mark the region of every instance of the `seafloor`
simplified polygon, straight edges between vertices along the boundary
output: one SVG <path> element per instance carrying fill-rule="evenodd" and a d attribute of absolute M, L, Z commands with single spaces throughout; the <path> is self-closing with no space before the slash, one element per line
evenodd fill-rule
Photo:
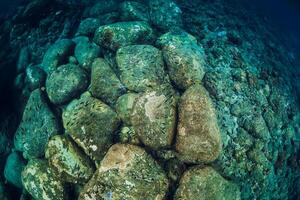
<path fill-rule="evenodd" d="M 283 31 L 281 26 L 256 7 L 253 1 L 224 0 L 177 0 L 126 1 L 116 0 L 34 0 L 25 1 L 5 16 L 1 16 L 0 27 L 0 81 L 1 97 L 0 130 L 0 200 L 17 199 L 30 199 L 131 200 L 151 200 L 174 199 L 179 200 L 300 199 L 300 114 L 299 110 L 300 84 L 300 57 L 297 38 Z"/>

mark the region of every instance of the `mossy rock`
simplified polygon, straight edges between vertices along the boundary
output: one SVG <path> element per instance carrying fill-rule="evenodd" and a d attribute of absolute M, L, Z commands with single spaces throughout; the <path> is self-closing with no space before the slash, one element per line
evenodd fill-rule
<path fill-rule="evenodd" d="M 80 200 L 92 198 L 96 200 L 105 199 L 138 199 L 142 198 L 148 200 L 160 200 L 165 199 L 169 184 L 166 176 L 163 170 L 149 154 L 143 149 L 137 146 L 126 144 L 115 144 L 110 149 L 100 164 L 96 172 L 90 181 L 85 186 L 79 197 Z"/>
<path fill-rule="evenodd" d="M 44 71 L 49 74 L 53 71 L 59 66 L 66 63 L 68 61 L 68 57 L 73 54 L 74 50 L 75 44 L 72 40 L 68 39 L 61 39 L 63 40 L 59 40 L 52 45 L 46 52 L 44 56 L 42 61 L 41 66 Z"/>
<path fill-rule="evenodd" d="M 128 93 L 119 97 L 116 103 L 116 112 L 117 112 L 119 116 L 126 125 L 131 125 L 131 116 L 133 109 L 133 107 L 138 97 L 138 94 L 134 93 Z"/>
<path fill-rule="evenodd" d="M 120 129 L 119 133 L 118 138 L 120 143 L 128 144 L 141 145 L 141 143 L 138 136 L 132 127 L 124 126 Z"/>
<path fill-rule="evenodd" d="M 179 120 L 177 129 L 176 148 L 178 152 L 181 159 L 186 162 L 191 163 L 211 162 L 215 160 L 220 154 L 222 145 L 221 140 L 220 131 L 217 120 L 215 112 L 214 106 L 207 92 L 203 86 L 199 85 L 192 86 L 182 95 L 179 106 Z"/>
<path fill-rule="evenodd" d="M 48 165 L 47 161 L 34 159 L 29 161 L 29 162 L 24 169 L 22 173 L 22 182 L 27 192 L 36 200 L 44 199 L 55 200 L 63 200 L 67 199 L 66 186 L 53 168 Z"/>
<path fill-rule="evenodd" d="M 165 62 L 166 62 L 170 79 L 175 83 L 178 88 L 185 90 L 190 86 L 194 84 L 201 83 L 204 76 L 205 70 L 205 58 L 203 50 L 196 42 L 193 42 L 193 37 L 185 33 L 176 33 L 172 34 L 168 33 L 167 35 L 163 35 L 157 42 L 162 46 L 162 50 Z M 182 41 L 182 40 L 186 37 L 186 41 Z"/>
<path fill-rule="evenodd" d="M 84 70 L 79 67 L 79 66 L 71 64 L 66 64 L 68 65 L 63 65 L 58 68 L 52 73 L 47 77 L 46 84 L 46 90 L 49 98 L 52 103 L 60 105 L 65 103 L 80 95 L 88 86 L 88 77 Z"/>
<path fill-rule="evenodd" d="M 148 43 L 153 41 L 154 35 L 153 31 L 149 24 L 145 22 L 133 21 L 135 22 L 118 22 L 113 24 L 101 26 L 96 30 L 94 38 L 94 42 L 99 45 L 109 49 L 115 51 L 121 47 L 127 46 L 128 45 Z"/>
<path fill-rule="evenodd" d="M 156 87 L 163 83 L 168 81 L 167 75 L 164 71 L 164 64 L 162 55 L 161 51 L 154 47 L 150 45 L 130 45 L 132 46 L 121 47 L 117 52 L 116 59 L 119 69 L 121 73 L 120 78 L 122 82 L 129 90 L 137 92 L 142 92 L 149 88 Z"/>
<path fill-rule="evenodd" d="M 95 59 L 92 66 L 91 79 L 91 84 L 89 90 L 93 96 L 102 100 L 106 103 L 110 105 L 114 105 L 119 97 L 125 93 L 126 92 L 126 88 L 125 87 L 120 81 L 114 72 L 109 65 L 104 59 L 98 58 L 96 59 Z"/>
<path fill-rule="evenodd" d="M 147 146 L 154 149 L 166 148 L 171 146 L 175 134 L 176 128 L 176 111 L 177 107 L 176 102 L 175 92 L 164 88 L 159 88 L 155 90 L 149 90 L 138 97 L 134 106 L 131 119 L 134 130 L 139 137 L 140 140 Z"/>
<path fill-rule="evenodd" d="M 209 167 L 203 167 L 205 168 L 197 167 L 193 167 L 185 172 L 182 178 L 181 177 L 180 183 L 175 195 L 174 200 L 186 200 L 190 199 L 197 200 L 241 200 L 239 187 L 235 184 L 226 180 L 217 172 L 213 168 Z"/>
<path fill-rule="evenodd" d="M 63 123 L 66 131 L 72 138 L 84 151 L 88 155 L 94 160 L 99 161 L 102 159 L 108 149 L 112 145 L 114 134 L 114 132 L 118 127 L 120 123 L 120 120 L 116 113 L 107 105 L 101 101 L 95 98 L 91 97 L 90 93 L 87 92 L 80 96 L 82 97 L 78 100 L 73 100 L 66 108 L 63 112 Z"/>
<path fill-rule="evenodd" d="M 59 172 L 65 181 L 73 183 L 84 183 L 88 181 L 94 172 L 94 166 L 91 160 L 79 148 L 68 136 L 64 135 L 58 135 L 51 138 L 47 146 L 45 155 L 48 160 L 50 165 Z"/>
<path fill-rule="evenodd" d="M 55 116 L 48 106 L 44 93 L 39 89 L 35 89 L 31 94 L 28 101 L 23 114 L 22 120 L 15 134 L 15 138 L 14 143 L 16 149 L 23 152 L 23 156 L 27 159 L 43 157 L 45 147 L 50 137 L 59 133 L 60 131 L 60 126 Z"/>

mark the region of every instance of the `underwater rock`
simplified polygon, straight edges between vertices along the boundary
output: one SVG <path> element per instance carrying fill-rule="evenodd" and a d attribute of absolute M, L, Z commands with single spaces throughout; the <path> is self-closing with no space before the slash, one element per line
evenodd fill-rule
<path fill-rule="evenodd" d="M 125 124 L 129 125 L 133 124 L 131 122 L 131 116 L 135 102 L 137 99 L 138 95 L 135 93 L 128 93 L 119 97 L 116 103 L 116 112 L 117 112 L 119 116 Z"/>
<path fill-rule="evenodd" d="M 166 62 L 170 79 L 175 83 L 178 88 L 186 90 L 190 86 L 196 83 L 201 83 L 202 79 L 204 76 L 205 59 L 203 51 L 201 47 L 196 44 L 193 40 L 192 36 L 188 36 L 188 34 L 184 33 L 168 33 L 160 37 L 157 43 L 162 46 L 163 50 L 162 50 L 165 62 Z M 184 37 L 186 37 L 185 41 L 183 43 Z"/>
<path fill-rule="evenodd" d="M 29 161 L 22 173 L 22 182 L 26 190 L 33 198 L 37 200 L 44 199 L 49 199 L 62 200 L 66 199 L 67 195 L 65 189 L 65 185 L 54 169 L 48 165 L 47 161 L 34 159 Z"/>
<path fill-rule="evenodd" d="M 154 47 L 149 45 L 131 45 L 133 46 L 128 46 L 120 48 L 117 52 L 116 59 L 119 69 L 121 73 L 120 78 L 122 82 L 129 90 L 137 92 L 144 92 L 147 88 L 151 88 L 156 87 L 165 82 L 167 76 L 164 70 L 164 64 L 161 51 Z"/>
<path fill-rule="evenodd" d="M 118 0 L 104 0 L 97 2 L 90 8 L 88 12 L 90 17 L 98 17 L 104 14 L 113 12 L 118 10 Z"/>
<path fill-rule="evenodd" d="M 89 90 L 93 96 L 100 99 L 106 103 L 110 105 L 114 105 L 118 98 L 126 92 L 126 88 L 125 87 L 120 81 L 114 72 L 109 65 L 105 60 L 101 58 L 96 58 L 92 65 L 91 80 L 91 82 Z"/>
<path fill-rule="evenodd" d="M 43 60 L 41 64 L 42 69 L 48 74 L 55 70 L 57 67 L 63 64 L 66 64 L 67 60 L 68 62 L 68 57 L 73 54 L 73 49 L 74 51 L 75 44 L 72 40 L 68 39 L 63 39 L 55 42 L 46 52 L 43 58 Z"/>
<path fill-rule="evenodd" d="M 253 117 L 247 117 L 245 116 L 244 124 L 243 126 L 245 129 L 247 131 L 252 135 L 257 138 L 259 138 L 267 141 L 268 140 L 270 139 L 270 134 L 268 128 L 264 119 L 261 114 L 256 113 L 256 114 L 253 115 Z"/>
<path fill-rule="evenodd" d="M 82 20 L 79 25 L 76 35 L 77 36 L 85 36 L 92 37 L 98 27 L 101 25 L 100 20 L 96 18 L 87 18 L 83 20 Z"/>
<path fill-rule="evenodd" d="M 20 51 L 18 60 L 17 65 L 17 73 L 20 73 L 24 71 L 29 64 L 30 62 L 30 53 L 28 47 L 26 46 L 27 47 L 23 47 Z"/>
<path fill-rule="evenodd" d="M 136 22 L 120 22 L 108 25 L 101 26 L 96 30 L 94 38 L 94 42 L 99 45 L 114 51 L 118 50 L 120 47 L 124 47 L 124 46 L 137 44 L 148 43 L 152 41 L 154 37 L 154 34 L 152 29 L 149 25 L 148 23 L 144 22 L 134 21 Z"/>
<path fill-rule="evenodd" d="M 241 200 L 239 187 L 235 184 L 226 180 L 217 172 L 213 168 L 209 167 L 203 167 L 205 168 L 197 167 L 193 167 L 185 172 L 183 176 L 180 181 L 179 186 L 176 192 L 174 199 L 177 200 L 189 199 L 200 200 L 213 200 L 211 199 L 220 200 Z"/>
<path fill-rule="evenodd" d="M 108 149 L 112 145 L 113 139 L 113 132 L 119 127 L 120 121 L 117 115 L 109 106 L 105 104 L 101 101 L 93 97 L 87 92 L 82 94 L 80 100 L 73 100 L 66 108 L 63 113 L 63 123 L 66 131 L 72 138 L 84 151 L 88 155 L 94 160 L 99 161 L 102 159 Z"/>
<path fill-rule="evenodd" d="M 174 96 L 174 92 L 170 91 L 166 89 L 159 89 L 155 90 L 149 90 L 138 97 L 134 106 L 131 119 L 134 130 L 139 137 L 140 140 L 147 146 L 154 149 L 158 149 L 167 147 L 171 146 L 174 137 L 176 126 L 176 100 Z"/>
<path fill-rule="evenodd" d="M 55 116 L 50 109 L 47 104 L 45 97 L 43 93 L 40 89 L 35 89 L 31 94 L 28 101 L 23 114 L 22 120 L 15 134 L 15 138 L 14 143 L 16 149 L 23 152 L 24 158 L 28 159 L 40 157 L 44 157 L 44 150 L 47 143 L 50 137 L 60 132 L 60 127 L 58 122 Z"/>
<path fill-rule="evenodd" d="M 101 48 L 97 45 L 94 43 L 87 40 L 88 41 L 83 41 L 83 40 L 78 42 L 75 48 L 75 56 L 80 65 L 85 69 L 89 71 L 91 68 L 91 66 L 95 58 L 99 57 L 101 54 Z"/>
<path fill-rule="evenodd" d="M 120 15 L 121 20 L 126 21 L 149 21 L 149 8 L 145 5 L 141 3 L 133 1 L 126 1 L 120 4 Z"/>
<path fill-rule="evenodd" d="M 168 180 L 162 169 L 150 155 L 143 149 L 137 146 L 126 144 L 116 144 L 111 147 L 99 166 L 99 167 L 92 178 L 85 186 L 79 197 L 80 200 L 95 199 L 139 199 L 142 197 L 150 200 L 155 199 L 159 200 L 164 199 L 168 190 Z"/>
<path fill-rule="evenodd" d="M 183 26 L 182 19 L 182 12 L 181 10 L 175 2 L 171 0 L 152 0 L 150 1 L 149 2 L 151 23 L 164 31 L 167 31 L 177 27 L 181 27 Z"/>
<path fill-rule="evenodd" d="M 26 72 L 25 83 L 29 88 L 32 91 L 36 89 L 40 88 L 45 85 L 46 76 L 47 76 L 45 72 L 38 66 L 29 66 L 26 68 Z"/>
<path fill-rule="evenodd" d="M 7 158 L 4 171 L 4 176 L 7 181 L 13 185 L 18 188 L 23 188 L 22 182 L 21 179 L 21 173 L 23 170 L 26 164 L 24 159 L 22 157 L 18 152 L 12 152 Z"/>
<path fill-rule="evenodd" d="M 203 86 L 199 85 L 192 86 L 182 95 L 179 106 L 179 120 L 177 130 L 178 131 L 176 141 L 176 150 L 178 151 L 180 159 L 186 162 L 191 163 L 211 162 L 215 160 L 219 155 L 221 151 L 222 146 L 220 133 L 214 107 L 212 102 L 207 92 Z"/>
<path fill-rule="evenodd" d="M 123 126 L 119 132 L 119 138 L 118 138 L 120 143 L 139 145 L 140 145 L 140 141 L 137 134 L 136 133 L 132 127 Z"/>
<path fill-rule="evenodd" d="M 57 104 L 63 104 L 71 100 L 75 97 L 79 96 L 82 92 L 84 92 L 88 85 L 88 79 L 87 75 L 84 70 L 79 67 L 80 66 L 69 64 L 65 65 L 63 65 L 59 67 L 49 75 L 46 81 L 46 90 L 49 98 L 52 103 Z"/>
<path fill-rule="evenodd" d="M 49 165 L 53 167 L 57 171 L 60 173 L 64 181 L 74 183 L 84 183 L 88 181 L 94 172 L 94 168 L 93 164 L 89 158 L 79 149 L 77 145 L 73 143 L 69 137 L 65 135 L 56 135 L 50 139 L 46 149 L 45 155 L 49 162 Z"/>
<path fill-rule="evenodd" d="M 30 19 L 35 19 L 41 16 L 41 13 L 44 13 L 47 8 L 48 6 L 49 8 L 49 3 L 51 3 L 51 0 L 32 0 L 25 8 L 22 14 L 22 18 L 29 20 Z"/>

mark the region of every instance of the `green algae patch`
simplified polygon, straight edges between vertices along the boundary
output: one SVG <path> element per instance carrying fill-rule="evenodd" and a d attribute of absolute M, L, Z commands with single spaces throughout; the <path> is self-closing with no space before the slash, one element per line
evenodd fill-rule
<path fill-rule="evenodd" d="M 221 141 L 220 130 L 218 126 L 217 120 L 214 107 L 208 93 L 203 86 L 199 85 L 192 86 L 182 95 L 179 106 L 179 120 L 177 129 L 176 148 L 178 152 L 181 159 L 186 162 L 192 163 L 211 162 L 215 160 L 220 154 L 222 145 Z"/>
<path fill-rule="evenodd" d="M 93 160 L 100 161 L 103 157 L 108 149 L 112 145 L 113 139 L 113 134 L 120 124 L 120 120 L 116 113 L 107 105 L 101 101 L 93 97 L 91 97 L 90 93 L 87 92 L 80 96 L 82 97 L 78 100 L 74 100 L 67 106 L 62 115 L 63 121 L 64 126 L 67 132 L 78 145 L 83 149 L 86 154 L 90 156 Z"/>
<path fill-rule="evenodd" d="M 169 184 L 166 176 L 163 170 L 149 154 L 147 154 L 145 150 L 137 146 L 126 144 L 115 144 L 110 149 L 100 164 L 96 172 L 90 181 L 85 186 L 79 197 L 80 200 L 95 199 L 95 200 L 106 199 L 116 200 L 121 199 L 126 199 L 137 200 L 142 198 L 148 200 L 163 200 L 166 196 Z"/>
<path fill-rule="evenodd" d="M 149 43 L 154 40 L 154 33 L 152 29 L 149 25 L 148 23 L 144 22 L 136 21 L 132 21 L 134 22 L 118 22 L 113 24 L 101 26 L 96 30 L 94 38 L 94 42 L 99 45 L 109 49 L 115 51 L 121 47 L 123 47 L 129 45 Z"/>
<path fill-rule="evenodd" d="M 48 160 L 50 165 L 58 171 L 61 175 L 65 181 L 73 183 L 84 183 L 88 181 L 93 174 L 94 170 L 94 166 L 92 162 L 79 148 L 68 136 L 64 135 L 58 135 L 51 138 L 47 146 L 46 151 L 46 157 Z"/>
<path fill-rule="evenodd" d="M 185 172 L 183 176 L 180 181 L 180 183 L 175 195 L 174 199 L 177 200 L 219 200 L 241 200 L 239 187 L 235 184 L 226 180 L 211 167 L 203 167 L 205 168 L 197 167 L 193 167 Z"/>
<path fill-rule="evenodd" d="M 34 159 L 29 161 L 29 162 L 24 169 L 22 173 L 22 182 L 25 188 L 30 195 L 36 200 L 44 199 L 55 200 L 63 200 L 67 199 L 67 193 L 66 195 L 65 185 L 62 180 L 58 175 L 56 171 L 48 165 L 47 161 Z"/>

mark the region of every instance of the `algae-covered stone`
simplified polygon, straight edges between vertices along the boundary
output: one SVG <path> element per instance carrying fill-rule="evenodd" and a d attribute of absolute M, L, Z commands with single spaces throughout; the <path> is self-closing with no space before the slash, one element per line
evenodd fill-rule
<path fill-rule="evenodd" d="M 95 58 L 99 57 L 101 54 L 101 48 L 94 43 L 89 41 L 85 41 L 83 40 L 79 42 L 78 42 L 75 48 L 75 56 L 79 63 L 82 67 L 88 70 L 90 70 L 92 64 Z"/>
<path fill-rule="evenodd" d="M 149 45 L 131 45 L 133 46 L 128 46 L 120 48 L 117 52 L 116 58 L 121 74 L 120 78 L 123 84 L 130 90 L 137 92 L 144 92 L 147 88 L 151 88 L 156 87 L 165 82 L 166 76 L 164 69 L 164 65 L 162 56 L 161 51 L 154 47 Z"/>
<path fill-rule="evenodd" d="M 81 35 L 88 36 L 93 36 L 93 35 L 98 27 L 101 25 L 100 20 L 96 18 L 85 18 L 87 19 L 82 20 L 79 25 L 76 35 L 77 36 Z"/>
<path fill-rule="evenodd" d="M 149 19 L 149 10 L 147 6 L 141 3 L 133 1 L 126 1 L 122 3 L 121 2 L 120 7 L 121 19 L 124 20 L 128 21 L 132 20 L 143 21 L 148 21 Z"/>
<path fill-rule="evenodd" d="M 94 170 L 94 167 L 91 161 L 71 140 L 68 136 L 64 135 L 58 135 L 51 138 L 47 146 L 45 155 L 48 160 L 50 165 L 54 168 L 61 174 L 64 180 L 69 182 L 76 183 L 78 182 L 81 183 L 87 182 L 93 174 Z"/>
<path fill-rule="evenodd" d="M 148 43 L 152 41 L 153 39 L 153 31 L 151 27 L 145 22 L 133 21 L 135 22 L 120 22 L 108 25 L 105 25 L 98 28 L 95 33 L 94 39 L 95 43 L 99 45 L 115 51 L 121 47 L 129 45 L 136 44 Z"/>
<path fill-rule="evenodd" d="M 153 0 L 149 1 L 151 23 L 164 31 L 167 31 L 174 28 L 178 27 L 182 27 L 182 12 L 181 10 L 175 2 L 171 0 Z"/>
<path fill-rule="evenodd" d="M 135 93 L 128 93 L 119 97 L 116 103 L 116 112 L 117 112 L 119 116 L 125 124 L 130 125 L 131 125 L 131 116 L 135 102 L 137 99 L 138 95 Z"/>
<path fill-rule="evenodd" d="M 89 90 L 93 96 L 102 100 L 110 105 L 112 105 L 117 101 L 118 97 L 119 97 L 126 92 L 126 88 L 125 87 L 120 81 L 114 72 L 109 65 L 104 59 L 98 58 L 93 62 L 91 76 L 91 84 Z"/>
<path fill-rule="evenodd" d="M 120 143 L 126 143 L 131 144 L 138 145 L 140 144 L 140 140 L 139 140 L 138 136 L 132 127 L 130 127 L 124 126 L 124 128 L 123 126 L 119 132 L 119 138 L 118 138 Z"/>
<path fill-rule="evenodd" d="M 183 176 L 180 181 L 180 183 L 175 195 L 174 200 L 187 200 L 191 199 L 196 200 L 241 200 L 239 187 L 235 184 L 226 180 L 217 172 L 213 168 L 209 167 L 199 168 L 201 167 L 194 167 L 185 172 Z"/>
<path fill-rule="evenodd" d="M 133 127 L 139 138 L 145 145 L 150 147 L 154 149 L 164 148 L 170 146 L 173 140 L 174 135 L 176 127 L 176 100 L 174 96 L 174 92 L 166 90 L 158 89 L 156 90 L 150 90 L 140 95 L 137 100 L 134 106 L 132 114 L 132 123 Z"/>
<path fill-rule="evenodd" d="M 22 157 L 18 152 L 12 152 L 7 158 L 4 171 L 4 176 L 7 181 L 16 187 L 21 188 L 23 188 L 21 178 L 21 173 L 23 170 L 26 164 L 24 159 Z"/>
<path fill-rule="evenodd" d="M 52 103 L 57 104 L 63 104 L 73 99 L 73 98 L 78 96 L 87 88 L 88 84 L 88 77 L 84 70 L 79 67 L 79 66 L 71 64 L 67 64 L 59 67 L 48 76 L 46 82 L 46 90 L 49 98 Z"/>
<path fill-rule="evenodd" d="M 169 184 L 167 178 L 162 169 L 148 153 L 143 149 L 137 146 L 126 144 L 115 144 L 110 149 L 104 158 L 101 162 L 99 167 L 90 181 L 85 186 L 79 197 L 80 200 L 84 200 L 93 199 L 97 200 L 104 199 L 133 199 L 160 200 L 165 199 Z"/>
<path fill-rule="evenodd" d="M 200 83 L 204 75 L 204 71 L 205 63 L 204 54 L 202 48 L 195 42 L 193 42 L 192 37 L 185 33 L 176 33 L 172 34 L 168 33 L 168 34 L 164 35 L 159 39 L 158 43 L 162 46 L 164 59 L 167 65 L 169 75 L 171 80 L 181 89 L 186 89 L 190 86 L 196 83 Z M 186 41 L 181 41 L 185 38 L 186 36 Z"/>
<path fill-rule="evenodd" d="M 59 66 L 66 63 L 68 61 L 68 57 L 71 55 L 72 55 L 75 45 L 75 44 L 72 40 L 66 39 L 61 39 L 63 40 L 59 40 L 52 45 L 46 52 L 43 58 L 42 65 L 41 63 L 42 70 L 43 68 L 45 72 L 50 73 L 54 70 Z"/>
<path fill-rule="evenodd" d="M 47 143 L 50 137 L 54 135 L 59 133 L 60 127 L 58 122 L 55 116 L 47 105 L 45 97 L 43 93 L 40 89 L 35 89 L 31 94 L 28 101 L 23 114 L 22 120 L 15 134 L 15 139 L 14 143 L 16 149 L 23 152 L 24 158 L 28 159 L 36 157 L 40 157 L 44 156 L 44 150 Z"/>
<path fill-rule="evenodd" d="M 108 149 L 112 144 L 113 140 L 113 132 L 118 128 L 120 121 L 117 115 L 109 106 L 105 104 L 101 101 L 97 99 L 92 97 L 89 93 L 84 93 L 79 100 L 73 100 L 66 108 L 63 113 L 63 123 L 66 130 L 72 138 L 84 151 L 88 155 L 93 159 L 97 161 L 101 160 Z"/>
<path fill-rule="evenodd" d="M 38 160 L 34 159 L 29 161 L 22 173 L 22 182 L 24 186 L 27 191 L 34 199 L 39 200 L 43 199 L 56 200 L 62 200 L 66 199 L 67 195 L 66 196 L 65 186 L 63 182 L 54 169 L 48 165 L 47 161 L 43 160 Z"/>
<path fill-rule="evenodd" d="M 177 131 L 178 131 L 176 141 L 176 149 L 178 152 L 180 157 L 183 161 L 191 163 L 206 162 L 210 162 L 215 160 L 218 156 L 221 150 L 221 142 L 220 131 L 218 125 L 214 107 L 206 89 L 200 85 L 194 85 L 189 88 L 183 95 L 180 102 L 179 107 L 179 119 Z"/>
<path fill-rule="evenodd" d="M 26 69 L 26 76 L 25 81 L 26 85 L 31 89 L 29 90 L 34 90 L 42 87 L 43 86 L 44 86 L 47 74 L 46 76 L 46 74 L 40 67 L 36 66 L 28 66 Z"/>

